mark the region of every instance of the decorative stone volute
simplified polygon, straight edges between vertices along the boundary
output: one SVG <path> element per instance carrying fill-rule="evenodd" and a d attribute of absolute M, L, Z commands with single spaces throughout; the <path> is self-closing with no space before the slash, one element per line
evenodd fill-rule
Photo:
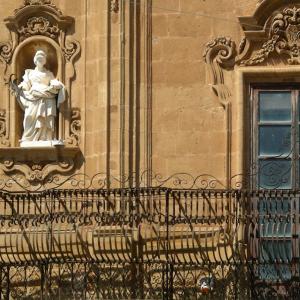
<path fill-rule="evenodd" d="M 207 64 L 209 68 L 210 80 L 212 87 L 218 96 L 222 105 L 225 105 L 228 100 L 231 96 L 231 92 L 225 83 L 224 80 L 223 68 L 229 68 L 234 66 L 234 59 L 236 52 L 236 47 L 235 43 L 231 38 L 227 37 L 221 37 L 215 39 L 207 44 L 203 55 Z"/>

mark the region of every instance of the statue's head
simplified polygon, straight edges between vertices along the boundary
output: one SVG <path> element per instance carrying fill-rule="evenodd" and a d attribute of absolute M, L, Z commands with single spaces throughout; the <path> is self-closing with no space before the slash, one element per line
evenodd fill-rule
<path fill-rule="evenodd" d="M 46 60 L 47 56 L 45 52 L 42 50 L 38 50 L 35 55 L 34 58 L 34 64 L 37 65 L 44 66 L 46 64 Z"/>

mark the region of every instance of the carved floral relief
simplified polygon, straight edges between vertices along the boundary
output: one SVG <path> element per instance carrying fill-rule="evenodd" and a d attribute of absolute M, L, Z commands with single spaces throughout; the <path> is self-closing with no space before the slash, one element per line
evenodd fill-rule
<path fill-rule="evenodd" d="M 263 62 L 268 58 L 270 54 L 275 52 L 280 55 L 284 54 L 288 56 L 287 63 L 290 64 L 300 64 L 300 8 L 295 7 L 291 8 L 288 7 L 283 9 L 280 13 L 276 14 L 272 21 L 269 32 L 269 37 L 267 41 L 262 44 L 261 49 L 253 53 L 249 59 L 241 61 L 241 65 L 255 65 L 259 64 Z"/>

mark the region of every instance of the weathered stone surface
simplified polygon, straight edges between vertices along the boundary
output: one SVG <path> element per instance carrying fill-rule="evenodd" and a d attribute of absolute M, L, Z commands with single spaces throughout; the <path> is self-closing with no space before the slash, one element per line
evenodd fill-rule
<path fill-rule="evenodd" d="M 118 175 L 151 168 L 154 173 L 161 173 L 166 177 L 173 172 L 204 173 L 226 177 L 224 166 L 228 157 L 226 120 L 227 116 L 224 104 L 209 86 L 210 82 L 203 54 L 208 42 L 219 36 L 228 36 L 238 44 L 242 37 L 242 33 L 238 17 L 253 14 L 257 6 L 257 1 L 217 0 L 206 1 L 198 0 L 152 0 L 152 10 L 148 10 L 148 0 L 142 0 L 138 10 L 134 9 L 134 4 L 126 1 L 115 10 L 111 10 L 109 1 L 53 0 L 54 4 L 66 15 L 74 17 L 75 21 L 68 34 L 80 42 L 82 50 L 75 64 L 74 80 L 69 93 L 72 105 L 81 111 L 81 138 L 79 147 L 82 153 L 81 169 L 76 171 L 90 174 L 112 170 Z M 233 73 L 223 70 L 224 79 L 231 96 L 233 114 L 239 116 L 241 101 L 236 99 L 234 83 L 236 79 Z M 14 10 L 23 5 L 22 0 L 0 2 L 0 19 L 4 20 L 7 16 L 12 15 Z M 234 122 L 232 132 L 232 160 L 235 165 L 235 155 L 240 156 L 239 152 L 240 142 L 234 139 L 240 137 L 241 125 Z M 9 32 L 3 23 L 0 27 L 0 41 L 9 40 Z M 3 100 L 7 95 L 6 87 L 1 78 Z M 5 110 L 4 101 L 0 101 L 0 109 Z M 235 119 L 241 121 L 240 117 Z"/>

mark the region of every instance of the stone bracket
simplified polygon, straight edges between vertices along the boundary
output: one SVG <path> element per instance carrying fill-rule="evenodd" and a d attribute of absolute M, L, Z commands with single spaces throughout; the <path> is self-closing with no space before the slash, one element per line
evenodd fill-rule
<path fill-rule="evenodd" d="M 58 174 L 67 175 L 75 169 L 77 156 L 81 153 L 78 147 L 63 147 L 59 146 L 52 148 L 0 148 L 0 169 L 4 174 L 12 176 L 15 175 L 25 179 L 30 182 L 39 182 L 47 180 L 53 173 Z"/>
<path fill-rule="evenodd" d="M 236 54 L 236 46 L 234 41 L 229 37 L 219 37 L 208 43 L 206 46 L 203 56 L 208 66 L 210 78 L 210 82 L 214 90 L 218 96 L 221 104 L 225 106 L 231 96 L 231 93 L 228 87 L 225 83 L 223 69 L 230 68 L 234 66 L 234 58 Z"/>

